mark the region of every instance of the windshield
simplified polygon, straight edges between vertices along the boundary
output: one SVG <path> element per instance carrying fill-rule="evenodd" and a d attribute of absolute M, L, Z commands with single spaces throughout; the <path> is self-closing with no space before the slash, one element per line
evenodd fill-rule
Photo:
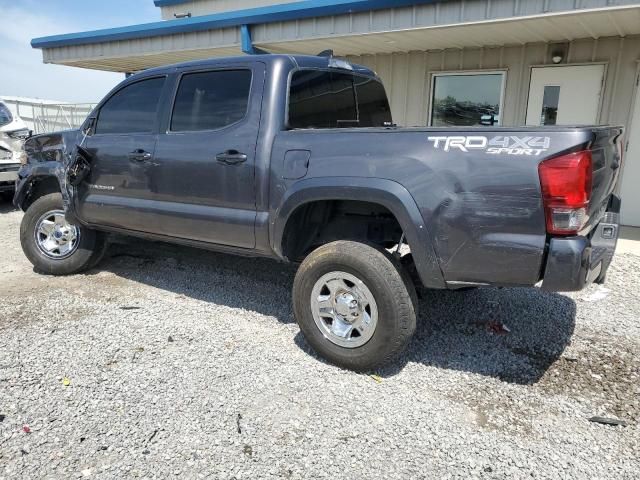
<path fill-rule="evenodd" d="M 6 105 L 0 102 L 0 127 L 4 126 L 12 122 L 12 117 L 11 113 L 7 107 L 6 106 Z"/>

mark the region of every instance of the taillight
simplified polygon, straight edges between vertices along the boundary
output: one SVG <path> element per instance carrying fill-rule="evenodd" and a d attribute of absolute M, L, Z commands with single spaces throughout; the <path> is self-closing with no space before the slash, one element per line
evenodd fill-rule
<path fill-rule="evenodd" d="M 582 229 L 588 220 L 588 207 L 592 190 L 592 155 L 590 151 L 581 151 L 546 160 L 538 165 L 545 211 L 547 232 L 551 234 L 575 234 Z"/>

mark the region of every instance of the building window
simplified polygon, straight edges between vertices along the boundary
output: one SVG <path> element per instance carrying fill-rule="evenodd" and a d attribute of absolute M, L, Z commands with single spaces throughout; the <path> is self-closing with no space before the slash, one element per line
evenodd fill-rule
<path fill-rule="evenodd" d="M 435 127 L 458 126 L 490 126 L 502 124 L 502 109 L 506 76 L 506 72 L 463 72 L 459 73 L 443 73 L 434 74 L 432 79 L 430 125 Z"/>
<path fill-rule="evenodd" d="M 171 123 L 171 131 L 176 132 L 214 130 L 228 126 L 238 122 L 244 118 L 247 110 L 252 77 L 251 70 L 224 70 L 218 71 L 193 73 L 184 75 L 180 82 L 174 105 Z"/>
<path fill-rule="evenodd" d="M 101 108 L 99 114 L 96 127 L 96 134 L 114 134 L 147 133 L 152 132 L 156 121 L 160 97 L 165 81 L 165 77 L 143 80 L 126 86 L 111 96 Z"/>
<path fill-rule="evenodd" d="M 391 122 L 391 113 L 384 88 L 380 82 L 373 78 L 344 73 L 313 70 L 301 70 L 292 75 L 289 97 L 289 127 L 295 129 L 317 128 L 315 129 L 382 126 Z"/>
<path fill-rule="evenodd" d="M 560 90 L 561 86 L 545 86 L 544 88 L 542 112 L 541 115 L 541 121 L 540 125 L 556 125 L 559 104 Z"/>

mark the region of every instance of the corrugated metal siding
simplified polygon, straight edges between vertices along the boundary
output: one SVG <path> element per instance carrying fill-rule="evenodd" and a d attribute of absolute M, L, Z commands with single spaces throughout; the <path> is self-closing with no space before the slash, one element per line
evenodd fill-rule
<path fill-rule="evenodd" d="M 240 30 L 237 26 L 223 29 L 170 35 L 131 40 L 127 40 L 81 45 L 43 49 L 43 62 L 48 63 L 71 64 L 87 68 L 110 69 L 116 71 L 134 71 L 160 65 L 213 56 L 236 55 L 241 54 L 240 42 Z"/>
<path fill-rule="evenodd" d="M 260 7 L 278 4 L 292 3 L 300 0 L 203 0 L 194 0 L 183 4 L 161 7 L 161 11 L 162 19 L 166 20 L 174 18 L 174 14 L 183 14 L 189 12 L 194 16 L 199 16 L 216 13 Z"/>
<path fill-rule="evenodd" d="M 439 3 L 356 13 L 345 15 L 257 25 L 254 29 L 253 38 L 257 43 L 299 39 L 330 35 L 342 35 L 436 26 L 500 19 L 592 8 L 602 8 L 610 6 L 635 5 L 640 4 L 639 0 L 453 0 Z"/>
<path fill-rule="evenodd" d="M 409 28 L 413 26 L 445 24 L 511 17 L 569 10 L 633 4 L 638 2 L 633 0 L 450 0 L 436 4 L 394 9 L 394 18 L 390 19 L 385 11 L 375 12 L 373 16 L 368 12 L 353 15 L 357 23 L 367 22 L 367 17 L 372 18 L 374 27 L 383 28 L 393 27 L 402 28 Z M 190 13 L 195 16 L 295 2 L 301 0 L 194 0 L 178 5 L 161 7 L 162 19 L 173 19 L 175 13 Z"/>
<path fill-rule="evenodd" d="M 399 53 L 347 57 L 350 61 L 368 66 L 376 71 L 384 81 L 390 101 L 395 121 L 401 125 L 426 125 L 428 120 L 430 83 L 432 74 L 437 72 L 479 70 L 507 70 L 507 77 L 503 117 L 504 125 L 520 125 L 525 123 L 527 97 L 531 66 L 551 64 L 552 52 L 561 47 L 566 53 L 565 63 L 602 62 L 608 64 L 599 123 L 627 124 L 630 113 L 630 99 L 633 92 L 637 62 L 640 58 L 640 36 L 580 40 L 559 44 L 536 43 L 513 47 L 493 47 L 474 49 L 452 49 L 439 51 Z"/>

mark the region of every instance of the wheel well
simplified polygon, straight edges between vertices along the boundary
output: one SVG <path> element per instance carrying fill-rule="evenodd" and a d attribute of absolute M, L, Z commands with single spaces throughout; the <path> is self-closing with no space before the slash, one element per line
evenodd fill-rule
<path fill-rule="evenodd" d="M 375 203 L 350 200 L 324 200 L 307 203 L 300 206 L 291 214 L 284 229 L 282 243 L 282 253 L 288 259 L 295 262 L 301 261 L 310 252 L 321 245 L 338 240 L 355 240 L 377 245 L 383 248 L 390 248 L 398 243 L 402 234 L 402 228 L 393 214 L 385 207 Z"/>
<path fill-rule="evenodd" d="M 21 207 L 25 212 L 31 204 L 41 197 L 52 193 L 56 193 L 61 191 L 58 179 L 52 176 L 47 176 L 33 181 L 29 187 L 29 189 L 22 203 Z"/>

